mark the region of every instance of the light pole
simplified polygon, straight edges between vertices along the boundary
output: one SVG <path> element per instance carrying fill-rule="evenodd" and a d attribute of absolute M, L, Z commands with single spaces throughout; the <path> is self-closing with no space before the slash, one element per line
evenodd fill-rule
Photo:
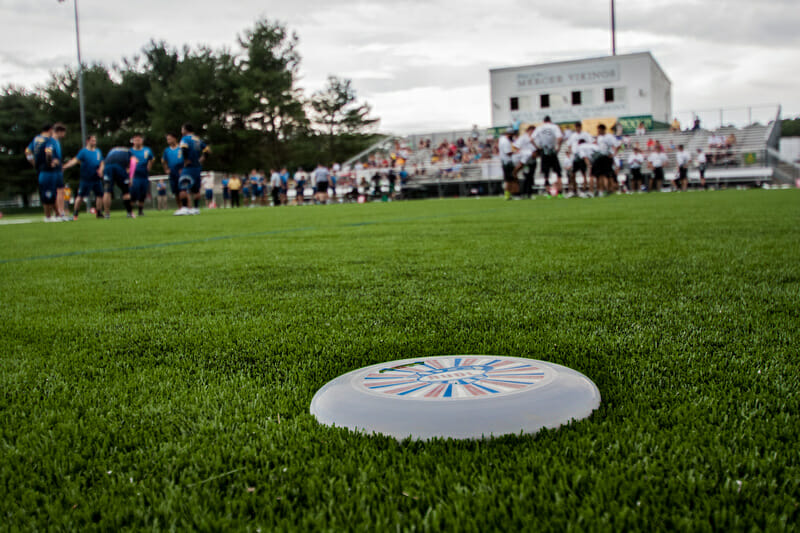
<path fill-rule="evenodd" d="M 73 0 L 74 4 L 75 25 L 76 33 L 78 68 L 79 104 L 82 141 L 82 145 L 86 145 L 86 138 L 87 136 L 86 129 L 85 108 L 84 101 L 83 74 L 81 55 L 79 25 L 78 6 L 78 0 Z"/>
<path fill-rule="evenodd" d="M 611 35 L 612 51 L 612 55 L 615 56 L 616 54 L 616 47 L 615 24 L 615 9 L 614 0 L 611 0 Z"/>

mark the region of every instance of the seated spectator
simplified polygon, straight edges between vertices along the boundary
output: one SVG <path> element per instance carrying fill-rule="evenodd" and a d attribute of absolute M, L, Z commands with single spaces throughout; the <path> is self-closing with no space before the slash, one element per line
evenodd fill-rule
<path fill-rule="evenodd" d="M 669 132 L 680 132 L 681 130 L 681 126 L 679 121 L 676 116 L 672 121 Z"/>
<path fill-rule="evenodd" d="M 699 118 L 700 117 L 695 117 L 692 129 L 692 131 L 697 131 L 701 129 L 701 122 Z"/>
<path fill-rule="evenodd" d="M 732 133 L 725 139 L 724 144 L 725 148 L 729 149 L 736 145 L 736 136 Z"/>
<path fill-rule="evenodd" d="M 644 121 L 640 121 L 636 129 L 635 134 L 636 135 L 638 136 L 645 135 L 647 130 Z"/>

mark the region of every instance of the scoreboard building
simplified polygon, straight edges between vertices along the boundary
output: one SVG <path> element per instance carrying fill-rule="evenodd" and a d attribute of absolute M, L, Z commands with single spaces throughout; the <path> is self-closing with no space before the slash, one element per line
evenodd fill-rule
<path fill-rule="evenodd" d="M 644 122 L 649 131 L 656 122 L 668 124 L 671 120 L 671 82 L 649 51 L 581 60 L 557 62 L 517 67 L 491 69 L 490 75 L 493 129 L 522 124 L 538 124 L 549 114 L 553 122 L 562 124 L 583 121 L 586 130 L 593 130 L 597 122 L 604 122 L 609 128 L 617 122 L 621 123 L 626 133 L 634 131 L 640 122 Z"/>

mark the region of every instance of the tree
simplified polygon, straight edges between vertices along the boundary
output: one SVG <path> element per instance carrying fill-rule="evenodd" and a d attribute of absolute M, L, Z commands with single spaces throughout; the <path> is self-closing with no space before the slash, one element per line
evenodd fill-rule
<path fill-rule="evenodd" d="M 337 136 L 356 136 L 367 133 L 380 119 L 369 117 L 372 109 L 368 103 L 358 103 L 355 92 L 350 79 L 341 79 L 329 75 L 327 85 L 322 91 L 315 92 L 310 102 L 314 113 L 313 118 L 315 123 L 326 140 L 328 156 L 330 160 L 335 160 L 341 155 L 342 151 L 337 151 Z"/>
<path fill-rule="evenodd" d="M 24 152 L 31 139 L 40 131 L 41 127 L 47 120 L 46 103 L 40 96 L 20 88 L 9 86 L 0 91 L 0 193 L 4 196 L 21 194 L 27 207 L 28 195 L 36 191 L 38 182 L 35 172 L 26 159 Z"/>
<path fill-rule="evenodd" d="M 781 135 L 785 137 L 794 136 L 800 136 L 800 117 L 792 119 L 785 119 L 781 121 Z"/>

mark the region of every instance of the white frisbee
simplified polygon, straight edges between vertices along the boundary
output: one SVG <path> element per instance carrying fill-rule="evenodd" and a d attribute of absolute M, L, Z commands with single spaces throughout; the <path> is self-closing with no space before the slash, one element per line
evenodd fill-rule
<path fill-rule="evenodd" d="M 595 384 L 581 373 L 557 364 L 516 357 L 476 355 L 426 357 L 393 361 L 362 368 L 337 377 L 322 387 L 312 399 L 310 411 L 320 423 L 367 433 L 377 433 L 401 439 L 409 437 L 416 439 L 444 438 L 471 439 L 511 434 L 534 433 L 543 428 L 555 428 L 572 421 L 588 417 L 600 404 L 600 394 Z"/>

